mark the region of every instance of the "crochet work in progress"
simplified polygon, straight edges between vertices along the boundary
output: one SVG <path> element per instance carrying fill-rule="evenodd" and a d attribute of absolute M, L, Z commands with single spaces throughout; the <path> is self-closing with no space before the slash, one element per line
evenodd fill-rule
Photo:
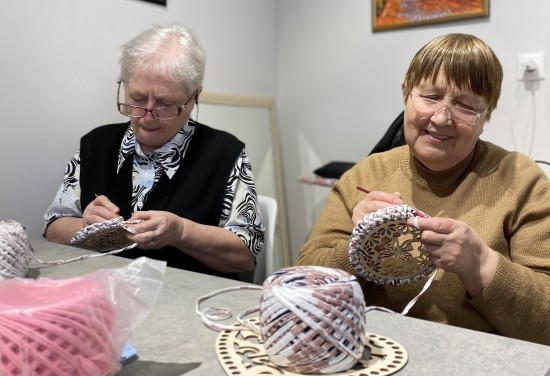
<path fill-rule="evenodd" d="M 75 234 L 70 243 L 74 246 L 90 250 L 94 250 L 102 252 L 107 252 L 115 250 L 129 249 L 131 247 L 136 245 L 127 239 L 127 233 L 137 234 L 137 232 L 128 225 L 138 223 L 142 221 L 125 221 L 121 216 L 113 219 L 88 225 Z"/>
<path fill-rule="evenodd" d="M 33 258 L 39 263 L 47 265 L 59 265 L 86 259 L 115 254 L 136 247 L 137 243 L 130 242 L 125 235 L 129 233 L 136 234 L 135 230 L 127 225 L 138 223 L 142 221 L 124 221 L 122 217 L 118 217 L 111 220 L 95 223 L 80 230 L 71 240 L 71 244 L 78 247 L 103 253 L 92 253 L 68 259 L 47 261 L 39 259 L 34 253 L 23 225 L 15 221 L 5 220 L 0 221 L 0 279 L 24 278 L 27 274 L 30 262 Z"/>
<path fill-rule="evenodd" d="M 407 218 L 428 217 L 425 213 L 405 205 L 397 205 L 378 210 L 368 215 L 358 222 L 353 230 L 350 240 L 349 256 L 351 263 L 360 275 L 369 281 L 379 284 L 398 285 L 410 283 L 421 279 L 435 271 L 436 267 L 429 259 L 420 241 L 421 231 L 417 228 L 407 224 Z"/>

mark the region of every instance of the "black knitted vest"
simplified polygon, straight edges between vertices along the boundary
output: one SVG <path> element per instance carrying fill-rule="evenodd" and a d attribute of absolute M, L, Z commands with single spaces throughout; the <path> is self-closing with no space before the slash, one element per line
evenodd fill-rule
<path fill-rule="evenodd" d="M 199 123 L 194 123 L 196 128 L 186 154 L 174 176 L 170 180 L 164 173 L 150 193 L 142 210 L 159 210 L 168 211 L 198 223 L 215 226 L 219 224 L 224 196 L 230 173 L 244 145 L 243 143 L 229 133 L 211 128 Z M 117 175 L 118 154 L 123 136 L 130 122 L 98 127 L 82 137 L 80 145 L 81 169 L 80 173 L 81 191 L 81 205 L 83 209 L 94 199 L 96 194 L 106 196 L 120 208 L 120 213 L 126 220 L 131 216 L 132 174 L 132 158 L 127 159 Z M 165 247 L 161 249 L 145 251 L 138 248 L 119 253 L 120 256 L 131 258 L 143 256 L 167 261 L 168 266 L 230 278 L 237 278 L 237 274 L 228 274 L 217 272 L 173 247 Z"/>

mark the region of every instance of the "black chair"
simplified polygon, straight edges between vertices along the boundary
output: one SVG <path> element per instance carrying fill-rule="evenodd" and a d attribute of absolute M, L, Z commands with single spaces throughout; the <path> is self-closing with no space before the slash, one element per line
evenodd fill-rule
<path fill-rule="evenodd" d="M 371 151 L 368 155 L 386 151 L 405 144 L 404 127 L 404 111 L 402 111 L 393 122 L 380 140 Z M 313 171 L 317 175 L 325 178 L 338 179 L 342 174 L 353 166 L 356 162 L 350 162 L 334 161 L 326 164 Z"/>
<path fill-rule="evenodd" d="M 383 152 L 395 148 L 395 147 L 405 145 L 404 126 L 404 111 L 402 111 L 394 121 L 381 139 L 370 152 L 369 155 L 374 153 Z"/>

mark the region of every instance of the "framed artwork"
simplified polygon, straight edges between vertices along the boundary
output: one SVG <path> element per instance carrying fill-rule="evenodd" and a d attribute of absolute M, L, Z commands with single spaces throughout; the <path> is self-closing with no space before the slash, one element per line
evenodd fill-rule
<path fill-rule="evenodd" d="M 143 1 L 147 2 L 164 6 L 167 6 L 167 0 L 140 0 Z"/>
<path fill-rule="evenodd" d="M 489 0 L 372 0 L 372 27 L 373 31 L 377 31 L 437 23 L 481 17 L 485 17 L 489 15 Z"/>
<path fill-rule="evenodd" d="M 289 244 L 289 234 L 286 208 L 287 204 L 283 182 L 282 156 L 279 139 L 279 129 L 276 118 L 275 102 L 273 98 L 256 96 L 247 96 L 236 94 L 203 91 L 201 95 L 200 116 L 201 121 L 215 128 L 229 132 L 246 144 L 246 149 L 253 171 L 256 187 L 256 194 L 275 198 L 278 203 L 276 226 L 273 241 L 273 252 L 271 261 L 266 257 L 268 253 L 262 252 L 258 257 L 257 275 L 253 278 L 258 282 L 257 276 L 266 276 L 281 268 L 291 266 L 292 262 Z"/>

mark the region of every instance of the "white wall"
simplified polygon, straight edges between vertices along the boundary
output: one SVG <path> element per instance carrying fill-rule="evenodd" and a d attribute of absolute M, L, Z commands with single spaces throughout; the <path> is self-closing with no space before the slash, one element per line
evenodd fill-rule
<path fill-rule="evenodd" d="M 527 153 L 536 159 L 550 160 L 550 150 L 547 146 L 550 130 L 550 84 L 547 78 L 535 92 L 527 92 L 515 77 L 518 53 L 545 51 L 545 71 L 550 78 L 550 2 L 543 0 L 510 1 L 492 0 L 489 18 L 373 33 L 371 29 L 371 1 L 359 0 L 168 0 L 168 8 L 131 0 L 19 0 L 0 3 L 0 42 L 2 57 L 0 61 L 1 149 L 0 219 L 15 219 L 25 224 L 32 237 L 40 234 L 43 214 L 59 185 L 65 164 L 78 146 L 78 138 L 86 131 L 98 125 L 122 120 L 114 107 L 115 83 L 118 73 L 118 46 L 152 23 L 182 22 L 195 30 L 203 43 L 208 57 L 204 89 L 247 95 L 276 96 L 283 160 L 292 251 L 295 257 L 322 205 L 328 189 L 299 184 L 295 178 L 333 160 L 357 161 L 368 153 L 402 108 L 400 84 L 411 57 L 429 39 L 448 32 L 468 32 L 480 36 L 492 46 L 503 64 L 505 75 L 501 101 L 482 137 L 501 145 Z M 533 128 L 535 137 L 531 148 Z"/>
<path fill-rule="evenodd" d="M 205 90 L 235 93 L 251 93 L 273 97 L 275 92 L 275 47 L 274 4 L 272 0 L 169 0 L 168 8 L 132 0 L 20 0 L 0 2 L 0 80 L 1 126 L 0 147 L 2 151 L 0 195 L 0 219 L 12 219 L 24 223 L 30 236 L 41 236 L 43 222 L 42 218 L 60 183 L 66 163 L 77 149 L 80 135 L 101 124 L 124 121 L 115 106 L 116 82 L 119 71 L 118 61 L 120 45 L 154 23 L 180 22 L 195 30 L 207 54 Z"/>
<path fill-rule="evenodd" d="M 550 79 L 550 3 L 546 0 L 508 1 L 490 0 L 490 18 L 478 19 L 373 33 L 371 29 L 371 1 L 359 0 L 282 0 L 278 5 L 277 56 L 278 108 L 284 163 L 291 234 L 291 247 L 295 258 L 326 198 L 329 189 L 302 184 L 296 181 L 297 176 L 308 173 L 327 162 L 336 160 L 357 161 L 368 153 L 403 107 L 400 85 L 413 54 L 430 39 L 438 35 L 453 32 L 467 32 L 479 36 L 492 46 L 503 65 L 505 77 L 499 106 L 485 130 L 483 138 L 505 147 L 529 153 L 534 123 L 535 136 L 531 154 L 533 158 L 550 160 L 550 83 L 548 78 L 532 96 L 516 79 L 517 54 L 545 51 L 545 72 Z"/>

